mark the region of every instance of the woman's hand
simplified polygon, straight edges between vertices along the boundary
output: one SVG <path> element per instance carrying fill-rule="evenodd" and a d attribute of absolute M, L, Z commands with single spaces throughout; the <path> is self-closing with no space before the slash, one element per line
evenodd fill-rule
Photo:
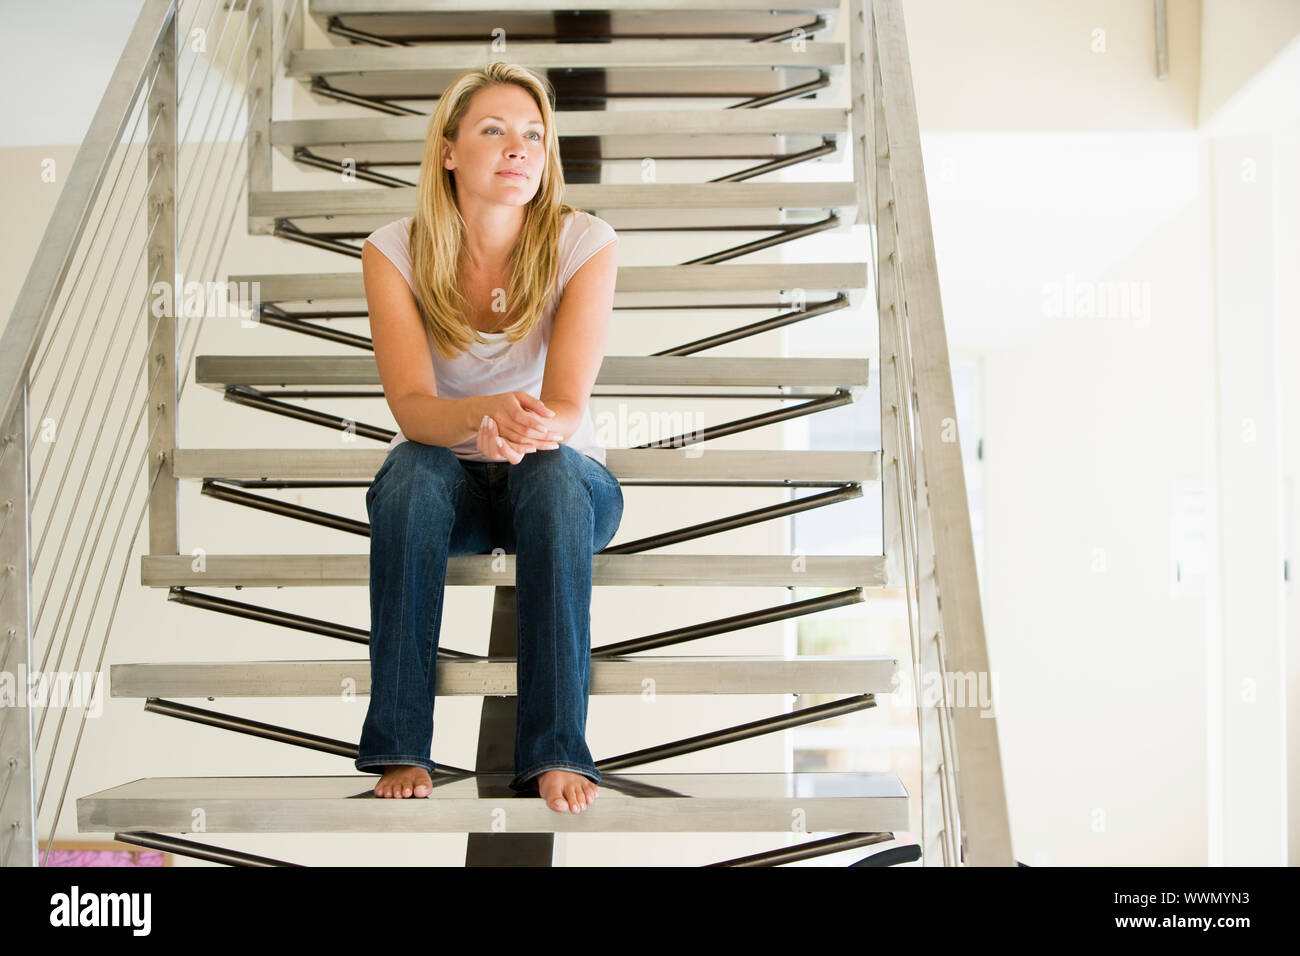
<path fill-rule="evenodd" d="M 540 449 L 557 449 L 563 436 L 550 428 L 547 420 L 555 414 L 538 399 L 521 390 L 486 397 L 486 412 L 481 422 L 477 437 L 477 449 L 486 457 L 493 460 L 506 460 L 516 465 L 525 454 Z"/>
<path fill-rule="evenodd" d="M 484 415 L 477 436 L 477 449 L 490 460 L 506 460 L 513 464 L 518 464 L 526 454 L 536 449 L 531 443 L 516 444 L 505 440 L 498 433 L 494 420 L 490 416 Z M 554 448 L 559 446 L 551 443 Z"/>

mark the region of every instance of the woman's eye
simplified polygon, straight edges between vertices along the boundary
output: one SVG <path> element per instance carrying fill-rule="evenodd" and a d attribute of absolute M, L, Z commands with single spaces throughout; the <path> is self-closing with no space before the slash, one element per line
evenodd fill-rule
<path fill-rule="evenodd" d="M 531 130 L 530 135 L 536 137 L 536 142 L 541 142 L 543 138 L 541 134 Z M 490 127 L 483 130 L 486 132 L 500 131 L 500 127 Z"/>

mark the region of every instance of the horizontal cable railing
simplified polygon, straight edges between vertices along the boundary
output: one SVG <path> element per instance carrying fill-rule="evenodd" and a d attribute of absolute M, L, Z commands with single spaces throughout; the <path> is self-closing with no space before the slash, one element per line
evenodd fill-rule
<path fill-rule="evenodd" d="M 0 670 L 21 675 L 19 700 L 0 711 L 0 757 L 4 762 L 0 804 L 4 827 L 0 866 L 46 863 L 89 721 L 100 714 L 107 691 L 103 665 L 112 626 L 147 513 L 151 552 L 176 553 L 176 482 L 171 467 L 179 402 L 206 311 L 217 305 L 208 290 L 227 291 L 219 276 L 227 243 L 243 205 L 248 169 L 250 116 L 270 94 L 268 84 L 249 82 L 270 58 L 270 4 L 199 0 L 146 0 L 64 187 L 0 344 L 3 444 L 0 448 L 0 567 L 5 571 L 0 602 Z"/>

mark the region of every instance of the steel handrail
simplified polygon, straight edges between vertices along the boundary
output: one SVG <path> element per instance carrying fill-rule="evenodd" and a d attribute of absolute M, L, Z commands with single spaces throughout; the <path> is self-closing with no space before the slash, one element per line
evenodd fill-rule
<path fill-rule="evenodd" d="M 886 553 L 896 552 L 897 577 L 905 592 L 917 685 L 931 659 L 945 690 L 951 677 L 971 674 L 992 686 L 960 443 L 947 434 L 957 420 L 911 68 L 901 0 L 850 0 L 852 53 L 861 78 L 854 104 L 856 147 L 862 150 L 857 174 L 877 188 L 859 190 L 872 196 L 874 250 L 887 255 L 873 255 L 882 339 L 881 374 L 893 379 L 882 387 L 882 442 L 886 440 L 886 411 L 894 420 L 881 470 L 886 492 Z M 927 707 L 918 692 L 917 715 L 923 755 L 938 744 L 945 862 L 951 865 L 1014 865 L 996 719 L 942 693 L 934 709 L 938 725 L 936 738 L 928 739 Z M 922 766 L 922 800 L 924 805 L 928 766 Z"/>

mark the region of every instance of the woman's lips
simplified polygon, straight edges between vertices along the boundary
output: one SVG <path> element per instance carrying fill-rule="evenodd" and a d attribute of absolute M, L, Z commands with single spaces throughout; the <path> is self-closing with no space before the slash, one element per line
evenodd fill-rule
<path fill-rule="evenodd" d="M 521 172 L 509 171 L 501 171 L 496 174 L 508 178 L 522 180 L 520 181 L 527 180 L 527 175 Z"/>

